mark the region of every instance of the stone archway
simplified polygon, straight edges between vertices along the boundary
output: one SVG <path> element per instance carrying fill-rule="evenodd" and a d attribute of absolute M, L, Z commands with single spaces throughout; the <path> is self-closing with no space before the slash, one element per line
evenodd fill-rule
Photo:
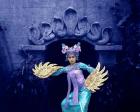
<path fill-rule="evenodd" d="M 95 67 L 98 60 L 99 61 L 103 64 L 110 65 L 111 65 L 115 64 L 116 60 L 116 51 L 120 50 L 122 46 L 118 45 L 108 45 L 106 44 L 102 45 L 98 45 L 94 43 L 93 43 L 87 39 L 80 38 L 76 39 L 78 37 L 73 37 L 69 36 L 67 37 L 63 37 L 63 39 L 61 38 L 56 37 L 54 40 L 46 41 L 45 44 L 37 45 L 36 43 L 36 45 L 32 43 L 32 45 L 23 45 L 21 46 L 21 50 L 25 51 L 26 53 L 32 57 L 32 60 L 38 60 L 36 61 L 31 61 L 32 67 L 40 62 L 44 62 L 49 61 L 53 63 L 56 63 L 61 65 L 65 65 L 64 61 L 60 61 L 65 59 L 65 56 L 61 54 L 61 42 L 67 42 L 65 43 L 71 46 L 79 41 L 81 42 L 81 45 L 84 44 L 84 46 L 82 49 L 84 54 L 84 49 L 85 51 L 87 46 L 88 46 L 88 50 L 91 46 L 91 50 L 90 51 L 98 55 L 94 56 L 96 57 L 95 61 L 97 62 L 93 63 L 95 62 L 91 63 L 92 59 L 85 60 L 81 59 L 81 61 L 86 62 L 84 63 L 90 64 Z M 52 78 L 50 77 L 46 82 L 42 84 L 42 87 L 48 87 L 46 88 L 47 94 L 45 98 L 48 99 L 42 102 L 44 102 L 43 105 L 45 106 L 47 105 L 46 109 L 51 110 L 51 109 L 54 111 L 61 110 L 60 106 L 58 105 L 62 99 L 63 98 L 64 98 L 66 94 L 67 86 L 66 77 L 63 75 L 62 75 L 57 78 Z M 91 54 L 87 54 L 90 52 L 88 51 L 87 51 L 88 53 L 83 56 L 85 59 L 85 55 L 88 56 L 95 57 Z M 60 53 L 58 59 L 57 58 L 58 54 L 57 53 Z M 55 93 L 57 90 L 57 96 Z M 56 51 L 58 52 L 55 53 L 55 51 Z M 60 85 L 57 87 L 55 86 Z M 56 79 L 60 78 L 59 79 L 59 80 Z M 49 92 L 47 91 L 48 89 L 49 91 Z M 93 103 L 92 101 L 91 104 Z M 53 49 L 54 51 L 52 51 Z M 48 56 L 50 57 L 47 57 Z M 31 72 L 31 69 L 30 70 Z M 52 102 L 49 102 L 50 101 Z"/>
<path fill-rule="evenodd" d="M 33 51 L 34 52 L 38 52 L 42 53 L 42 52 L 46 51 L 46 50 L 48 46 L 49 45 L 54 42 L 68 39 L 71 40 L 71 39 L 76 40 L 84 41 L 94 46 L 95 50 L 99 55 L 99 58 L 98 56 L 100 62 L 105 65 L 111 65 L 116 64 L 116 52 L 121 50 L 122 49 L 122 45 L 114 42 L 112 28 L 110 27 L 102 28 L 99 22 L 89 23 L 88 18 L 85 16 L 81 18 L 78 18 L 78 16 L 77 12 L 74 8 L 70 7 L 67 9 L 66 9 L 62 18 L 58 17 L 54 17 L 53 20 L 52 24 L 51 24 L 47 22 L 43 22 L 37 25 L 33 25 L 29 28 L 30 34 L 29 38 L 30 44 L 31 45 L 22 45 L 20 46 L 21 50 L 28 51 L 28 53 Z"/>
<path fill-rule="evenodd" d="M 62 65 L 65 64 L 63 63 L 65 62 L 60 60 L 64 60 L 65 57 L 61 54 L 59 54 L 60 62 L 57 58 L 58 54 L 56 53 L 61 53 L 61 43 L 64 42 L 70 46 L 78 42 L 79 41 L 81 42 L 83 46 L 82 51 L 88 53 L 83 55 L 83 59 L 82 58 L 81 60 L 88 64 L 90 64 L 94 67 L 99 60 L 102 64 L 107 66 L 116 64 L 116 58 L 117 54 L 116 53 L 121 50 L 122 50 L 122 46 L 121 43 L 115 43 L 115 41 L 113 41 L 112 28 L 110 27 L 102 28 L 99 22 L 89 23 L 88 18 L 86 17 L 78 18 L 77 13 L 77 11 L 71 7 L 70 7 L 64 12 L 64 16 L 62 18 L 58 17 L 54 17 L 52 22 L 51 24 L 47 22 L 42 22 L 37 25 L 32 25 L 29 29 L 30 34 L 29 39 L 30 44 L 28 45 L 20 45 L 20 50 L 25 51 L 23 52 L 27 54 L 29 60 L 31 60 L 29 63 L 34 66 L 34 64 L 37 64 L 42 61 L 43 62 L 47 60 L 48 61 Z M 47 81 L 47 89 L 51 91 L 51 89 L 55 89 L 52 86 L 49 88 L 49 78 Z M 87 55 L 88 56 L 92 59 L 84 60 L 84 59 Z M 92 64 L 91 60 L 95 57 L 95 63 L 93 62 Z M 63 80 L 62 82 L 66 83 L 60 75 L 59 79 Z M 52 108 L 60 108 L 58 107 L 54 107 L 55 103 Z M 54 81 L 50 81 L 50 83 L 56 82 Z M 45 82 L 42 86 L 46 86 Z M 50 94 L 55 97 L 57 96 L 55 95 Z M 56 84 L 50 84 L 51 85 L 58 85 Z M 59 101 L 61 101 L 61 98 L 59 98 Z M 88 47 L 88 51 L 87 49 L 86 47 Z M 64 91 L 63 94 L 65 94 Z M 46 103 L 43 104 L 46 105 Z M 93 53 L 94 55 L 91 54 Z M 64 85 L 63 83 L 62 86 Z M 58 98 L 53 98 L 56 99 Z"/>

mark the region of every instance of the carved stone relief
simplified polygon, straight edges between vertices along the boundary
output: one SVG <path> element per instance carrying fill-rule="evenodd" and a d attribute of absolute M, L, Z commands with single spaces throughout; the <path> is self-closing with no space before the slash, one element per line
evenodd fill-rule
<path fill-rule="evenodd" d="M 79 18 L 77 12 L 74 8 L 70 7 L 64 12 L 64 13 L 63 17 L 54 17 L 52 23 L 43 22 L 39 24 L 36 26 L 33 25 L 29 30 L 30 31 L 30 35 L 29 39 L 31 43 L 31 45 L 26 45 L 20 46 L 21 50 L 28 51 L 31 53 L 30 51 L 41 52 L 46 50 L 48 45 L 53 42 L 62 39 L 78 39 L 83 40 L 91 44 L 95 47 L 95 51 L 98 52 L 99 56 L 99 61 L 105 64 L 111 63 L 109 64 L 115 64 L 116 62 L 116 52 L 121 50 L 122 48 L 122 46 L 120 45 L 116 45 L 111 41 L 113 36 L 112 28 L 110 27 L 102 28 L 101 24 L 98 22 L 91 23 L 89 22 L 87 17 L 86 16 Z M 105 60 L 111 60 L 109 61 L 105 62 L 107 61 Z M 111 54 L 109 53 L 112 52 Z"/>
<path fill-rule="evenodd" d="M 111 34 L 112 30 L 113 29 L 108 27 L 106 28 L 102 28 L 99 22 L 95 22 L 91 24 L 89 22 L 87 17 L 85 16 L 81 18 L 78 18 L 77 11 L 71 7 L 69 7 L 64 13 L 64 14 L 63 18 L 55 17 L 54 16 L 52 24 L 45 22 L 40 23 L 36 28 L 36 26 L 32 26 L 30 29 L 30 35 L 29 39 L 33 44 L 38 45 L 44 45 L 49 41 L 51 41 L 55 39 L 62 38 L 68 38 L 66 37 L 73 38 L 80 38 L 85 40 L 89 40 L 92 42 L 90 43 L 103 45 L 107 44 L 112 36 Z M 86 38 L 83 38 L 84 37 Z"/>

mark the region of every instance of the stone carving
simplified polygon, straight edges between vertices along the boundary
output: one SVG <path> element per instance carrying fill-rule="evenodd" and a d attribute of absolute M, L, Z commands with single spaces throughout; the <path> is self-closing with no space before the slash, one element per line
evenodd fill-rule
<path fill-rule="evenodd" d="M 65 23 L 67 27 L 66 26 L 67 30 L 67 35 L 70 36 L 74 35 L 75 29 L 78 22 L 78 18 L 77 13 L 74 9 L 70 7 L 70 8 L 67 9 L 64 14 L 64 23 Z"/>
<path fill-rule="evenodd" d="M 89 31 L 90 29 L 90 25 L 88 21 L 87 17 L 83 17 L 82 19 L 78 21 L 77 26 L 75 30 L 75 35 L 78 36 L 82 36 L 86 35 Z"/>
<path fill-rule="evenodd" d="M 38 28 L 36 27 L 30 27 L 29 30 L 30 30 L 30 34 L 29 39 L 33 44 L 38 44 L 36 45 L 40 44 L 43 44 L 44 42 L 44 40 L 42 39 L 40 39 L 40 32 Z"/>
<path fill-rule="evenodd" d="M 96 22 L 92 24 L 90 30 L 90 31 L 87 35 L 88 38 L 94 41 L 99 40 L 99 39 L 101 36 L 101 27 L 99 23 L 97 22 Z"/>
<path fill-rule="evenodd" d="M 41 34 L 42 38 L 43 39 L 47 41 L 48 40 L 50 40 L 54 38 L 56 36 L 51 32 L 53 31 L 51 25 L 47 23 L 44 23 L 40 24 L 40 28 L 39 26 Z"/>
<path fill-rule="evenodd" d="M 53 31 L 56 36 L 63 37 L 66 35 L 66 28 L 63 21 L 59 18 L 55 17 L 53 21 Z"/>
<path fill-rule="evenodd" d="M 102 35 L 102 39 L 97 42 L 97 44 L 103 45 L 108 43 L 109 42 L 111 37 L 112 37 L 112 28 L 105 28 L 104 30 L 103 28 Z"/>
<path fill-rule="evenodd" d="M 33 27 L 35 26 L 30 27 L 30 34 L 29 39 L 33 44 L 40 45 L 46 43 L 44 42 L 52 39 L 56 36 L 52 33 L 52 29 L 50 24 L 43 22 L 45 23 L 41 23 L 38 27 Z"/>
<path fill-rule="evenodd" d="M 53 40 L 57 38 L 65 38 L 69 37 L 80 38 L 78 37 L 83 38 L 83 36 L 85 40 L 88 39 L 88 41 L 91 41 L 91 43 L 99 44 L 102 45 L 107 44 L 112 36 L 111 33 L 112 29 L 110 28 L 106 28 L 102 30 L 101 26 L 99 22 L 95 22 L 91 24 L 89 22 L 87 17 L 85 16 L 80 19 L 78 18 L 77 11 L 71 7 L 69 7 L 64 13 L 64 14 L 63 18 L 55 17 L 54 16 L 52 24 L 46 23 L 48 22 L 43 22 L 41 23 L 37 26 L 32 26 L 30 29 L 30 35 L 29 39 L 33 44 L 38 45 L 43 45 L 47 43 L 49 41 Z"/>

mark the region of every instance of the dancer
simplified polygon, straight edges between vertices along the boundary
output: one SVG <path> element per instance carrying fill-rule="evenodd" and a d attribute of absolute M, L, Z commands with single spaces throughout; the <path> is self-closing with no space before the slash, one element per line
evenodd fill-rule
<path fill-rule="evenodd" d="M 69 63 L 69 65 L 65 67 L 61 66 L 59 66 L 56 64 L 50 64 L 50 62 L 46 62 L 45 64 L 40 63 L 38 66 L 36 64 L 34 69 L 33 67 L 33 74 L 41 78 L 46 78 L 50 76 L 58 76 L 62 74 L 62 73 L 66 73 L 67 74 L 68 88 L 67 94 L 66 96 L 61 103 L 62 112 L 87 112 L 89 103 L 90 102 L 91 94 L 92 93 L 99 89 L 99 88 L 107 78 L 108 71 L 105 72 L 105 68 L 104 66 L 102 70 L 100 70 L 100 64 L 99 62 L 96 68 L 94 68 L 84 63 L 80 62 L 78 62 L 79 54 L 80 51 L 81 53 L 81 47 L 79 42 L 72 47 L 68 47 L 67 45 L 63 44 L 62 45 L 62 53 L 66 55 L 66 59 Z M 86 70 L 89 72 L 89 76 L 85 79 L 84 75 L 82 71 L 82 70 Z M 71 91 L 71 87 L 73 86 L 73 91 Z"/>

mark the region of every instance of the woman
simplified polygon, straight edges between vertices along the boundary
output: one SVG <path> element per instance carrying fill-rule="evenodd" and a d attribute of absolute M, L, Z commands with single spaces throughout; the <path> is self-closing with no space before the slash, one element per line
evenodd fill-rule
<path fill-rule="evenodd" d="M 95 80 L 96 79 L 98 79 L 97 76 L 98 76 L 97 74 L 100 73 L 100 75 L 104 72 L 104 68 L 101 72 L 99 72 L 100 67 L 98 65 L 97 69 L 95 69 L 81 62 L 76 62 L 78 61 L 79 53 L 81 51 L 80 42 L 72 47 L 68 47 L 67 45 L 63 44 L 62 45 L 62 53 L 65 54 L 66 54 L 66 60 L 70 63 L 68 66 L 64 67 L 60 67 L 55 65 L 56 64 L 50 65 L 48 67 L 48 63 L 43 65 L 39 63 L 39 67 L 35 66 L 35 69 L 33 69 L 35 75 L 40 77 L 41 78 L 45 78 L 49 76 L 58 76 L 63 73 L 67 73 L 68 89 L 67 95 L 61 103 L 62 112 L 87 112 L 88 110 L 88 106 L 90 99 L 92 90 L 98 89 L 98 86 L 100 86 L 103 81 L 104 80 L 100 81 L 101 80 L 95 81 Z M 86 81 L 82 72 L 82 70 L 86 70 L 91 74 L 90 77 L 86 78 L 89 79 Z M 96 85 L 95 83 L 93 87 L 93 82 L 96 81 L 95 82 L 100 82 L 100 83 Z M 73 85 L 73 90 L 71 93 L 71 88 Z M 94 71 L 96 74 L 96 75 L 94 76 Z M 101 76 L 100 77 L 99 79 L 101 79 Z M 51 67 L 51 71 L 50 69 Z"/>

